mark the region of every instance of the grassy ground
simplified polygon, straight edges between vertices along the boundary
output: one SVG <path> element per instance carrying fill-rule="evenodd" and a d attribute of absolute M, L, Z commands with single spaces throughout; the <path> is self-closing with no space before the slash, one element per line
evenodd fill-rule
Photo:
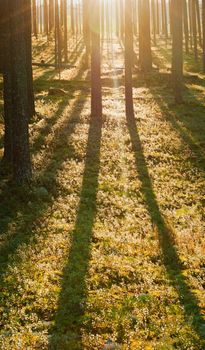
<path fill-rule="evenodd" d="M 85 70 L 83 63 L 82 43 L 80 38 L 70 60 L 77 67 L 63 72 L 61 82 L 52 70 L 35 69 L 35 83 L 37 114 L 31 125 L 32 153 L 35 177 L 32 188 L 18 190 L 8 185 L 5 179 L 1 178 L 0 189 L 0 273 L 0 348 L 4 350 L 16 349 L 99 350 L 109 338 L 121 345 L 123 350 L 172 350 L 203 350 L 205 346 L 205 224 L 205 158 L 204 77 L 200 74 L 185 78 L 184 104 L 178 107 L 174 105 L 166 69 L 148 77 L 134 76 L 134 91 L 135 117 L 125 118 L 123 78 L 121 70 L 123 63 L 119 46 L 115 45 L 115 55 L 103 63 L 103 99 L 104 113 L 102 122 L 90 119 L 90 103 L 89 72 Z M 49 86 L 62 88 L 67 94 L 52 96 L 48 95 Z M 157 52 L 155 56 L 163 58 L 166 67 L 170 53 L 168 48 Z M 35 54 L 39 57 L 38 47 Z"/>

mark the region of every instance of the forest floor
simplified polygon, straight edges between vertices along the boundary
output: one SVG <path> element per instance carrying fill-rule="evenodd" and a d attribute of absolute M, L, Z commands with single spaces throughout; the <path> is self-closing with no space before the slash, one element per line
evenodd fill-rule
<path fill-rule="evenodd" d="M 34 171 L 34 182 L 31 188 L 18 189 L 8 184 L 6 179 L 1 178 L 0 189 L 0 349 L 101 350 L 108 339 L 119 344 L 123 350 L 172 350 L 205 350 L 205 135 L 205 83 L 204 76 L 190 68 L 192 64 L 191 58 L 187 57 L 185 66 L 192 74 L 185 73 L 184 103 L 178 107 L 174 104 L 168 76 L 170 48 L 154 52 L 154 60 L 162 69 L 147 76 L 136 74 L 134 78 L 134 94 L 135 116 L 127 119 L 125 114 L 122 48 L 117 42 L 103 51 L 103 69 L 102 73 L 104 114 L 102 122 L 90 119 L 90 99 L 89 72 L 84 68 L 82 38 L 70 43 L 70 64 L 77 66 L 62 72 L 60 81 L 53 69 L 35 68 L 35 88 L 37 113 L 31 124 L 31 146 Z M 35 59 L 48 59 L 52 51 L 43 40 L 34 46 Z M 50 87 L 61 89 L 53 96 L 47 93 Z"/>

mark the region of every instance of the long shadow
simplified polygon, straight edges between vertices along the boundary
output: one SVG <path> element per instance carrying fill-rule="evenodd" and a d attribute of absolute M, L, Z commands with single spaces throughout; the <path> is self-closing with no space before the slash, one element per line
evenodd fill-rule
<path fill-rule="evenodd" d="M 10 259 L 20 245 L 29 243 L 31 237 L 35 234 L 34 223 L 41 218 L 46 210 L 58 196 L 56 177 L 58 171 L 61 165 L 69 156 L 73 157 L 73 150 L 69 148 L 67 141 L 74 131 L 76 126 L 80 121 L 80 115 L 86 101 L 88 95 L 83 95 L 76 100 L 71 113 L 65 120 L 63 124 L 56 129 L 54 135 L 55 143 L 52 149 L 52 155 L 48 164 L 37 180 L 41 185 L 43 181 L 43 185 L 47 187 L 50 192 L 45 201 L 40 198 L 34 193 L 26 188 L 19 189 L 1 181 L 0 186 L 0 224 L 1 234 L 4 238 L 0 248 L 0 285 L 3 289 L 3 275 L 9 265 Z M 68 148 L 67 152 L 60 152 L 61 148 L 65 149 L 66 146 Z M 16 223 L 16 228 L 12 230 L 13 223 Z M 66 132 L 67 138 L 62 137 Z M 49 182 L 44 180 L 48 176 Z M 25 196 L 25 191 L 27 191 L 27 195 Z"/>
<path fill-rule="evenodd" d="M 40 129 L 38 137 L 35 139 L 32 145 L 32 154 L 36 154 L 40 149 L 44 142 L 45 137 L 48 135 L 52 127 L 57 121 L 59 117 L 64 111 L 70 99 L 74 98 L 74 93 L 78 90 L 82 90 L 82 85 L 86 86 L 86 79 L 83 83 L 77 84 L 74 85 L 73 82 L 63 81 L 59 82 L 57 86 L 69 90 L 69 95 L 64 96 L 61 100 L 58 105 L 58 109 L 55 112 L 52 117 L 47 120 L 47 122 L 44 127 Z M 83 57 L 82 60 L 81 65 L 77 74 L 74 80 L 78 80 L 82 78 L 83 74 L 85 71 L 84 63 L 83 62 Z"/>
<path fill-rule="evenodd" d="M 81 194 L 75 227 L 72 233 L 71 240 L 71 246 L 68 259 L 68 263 L 64 270 L 61 288 L 61 294 L 59 299 L 59 303 L 54 326 L 50 331 L 51 337 L 49 349 L 55 350 L 66 347 L 69 349 L 75 348 L 82 349 L 81 338 L 81 330 L 83 326 L 83 317 L 84 315 L 87 290 L 86 285 L 86 277 L 88 270 L 90 255 L 90 247 L 92 240 L 92 231 L 97 209 L 96 201 L 98 185 L 98 180 L 100 165 L 100 151 L 101 139 L 102 121 L 91 117 L 90 127 L 89 131 L 85 164 Z"/>
<path fill-rule="evenodd" d="M 180 106 L 174 104 L 170 82 L 170 74 L 166 73 L 159 73 L 141 77 L 139 76 L 134 82 L 135 88 L 143 86 L 149 88 L 153 98 L 156 102 L 163 113 L 163 117 L 178 133 L 183 142 L 188 145 L 193 155 L 189 158 L 189 162 L 203 171 L 205 170 L 205 154 L 204 150 L 205 134 L 205 119 L 203 114 L 204 106 L 201 102 L 197 100 L 190 90 L 191 89 L 184 88 L 185 98 L 184 97 L 185 102 Z M 201 78 L 193 76 L 185 76 L 185 83 L 196 83 L 203 86 L 205 82 Z M 194 108 L 198 108 L 198 113 L 194 113 Z M 196 129 L 199 124 L 201 126 Z M 201 136 L 199 138 L 199 131 Z"/>
<path fill-rule="evenodd" d="M 42 91 L 42 84 L 44 84 L 43 87 L 44 87 L 46 81 L 49 88 L 50 85 L 49 84 L 52 79 L 56 76 L 57 72 L 58 71 L 54 68 L 50 69 L 49 67 L 48 69 L 44 70 L 43 74 L 41 74 L 37 77 L 35 78 L 34 83 L 35 88 L 38 92 Z M 74 51 L 73 49 L 68 59 L 68 63 L 69 65 L 73 65 L 76 61 L 76 60 L 80 55 L 81 54 L 84 47 L 84 44 L 82 38 L 77 42 L 78 43 Z M 55 83 L 59 84 L 62 82 L 59 80 L 55 80 L 51 83 Z"/>
<path fill-rule="evenodd" d="M 150 86 L 150 90 L 160 109 L 163 113 L 163 118 L 169 122 L 170 124 L 178 133 L 183 142 L 188 145 L 193 155 L 189 159 L 191 163 L 195 166 L 205 171 L 205 147 L 204 149 L 205 141 L 205 126 L 204 109 L 204 105 L 197 100 L 195 96 L 191 93 L 190 89 L 184 89 L 185 96 L 184 99 L 184 104 L 178 106 L 173 103 L 167 103 L 172 101 L 169 97 L 169 90 L 165 93 L 159 89 L 157 90 L 151 87 Z M 171 90 L 170 92 L 170 98 L 171 96 Z M 196 112 L 193 110 L 196 109 Z"/>
<path fill-rule="evenodd" d="M 82 39 L 83 38 L 80 38 L 77 43 L 76 47 L 72 51 L 68 59 L 69 64 L 73 64 L 82 52 L 82 51 L 84 47 L 84 43 Z"/>
<path fill-rule="evenodd" d="M 129 132 L 133 150 L 135 157 L 136 168 L 141 182 L 141 190 L 144 196 L 146 204 L 150 214 L 153 223 L 158 230 L 159 240 L 162 249 L 163 257 L 163 262 L 170 280 L 173 286 L 178 293 L 179 299 L 184 311 L 185 318 L 189 323 L 191 317 L 192 323 L 192 327 L 201 339 L 203 342 L 203 335 L 201 331 L 201 326 L 204 325 L 204 320 L 202 316 L 200 308 L 198 304 L 198 300 L 192 292 L 185 277 L 182 272 L 182 265 L 175 246 L 174 243 L 174 235 L 171 228 L 166 222 L 162 214 L 155 195 L 152 184 L 143 150 L 134 115 L 129 115 L 127 118 L 127 124 Z"/>

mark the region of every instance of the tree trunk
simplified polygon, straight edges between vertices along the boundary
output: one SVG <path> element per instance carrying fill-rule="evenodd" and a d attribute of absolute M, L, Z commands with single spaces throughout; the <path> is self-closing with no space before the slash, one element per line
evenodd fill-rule
<path fill-rule="evenodd" d="M 202 0 L 202 18 L 203 34 L 203 71 L 205 74 L 205 0 Z"/>
<path fill-rule="evenodd" d="M 198 55 L 197 38 L 197 34 L 196 17 L 196 4 L 195 0 L 191 0 L 192 8 L 192 18 L 193 34 L 194 50 L 195 61 L 198 61 Z"/>
<path fill-rule="evenodd" d="M 29 131 L 28 129 L 30 108 L 28 94 L 28 68 L 27 70 L 29 56 L 28 53 L 28 45 L 25 30 L 28 29 L 25 16 L 25 0 L 7 0 L 7 11 L 5 27 L 5 33 L 6 33 L 4 50 L 5 54 L 4 75 L 4 87 L 6 132 L 5 139 L 5 147 L 8 140 L 11 156 L 11 160 L 13 164 L 13 178 L 16 183 L 21 184 L 29 181 L 31 177 L 31 166 L 29 148 Z M 5 157 L 8 150 L 5 149 Z"/>
<path fill-rule="evenodd" d="M 90 14 L 89 9 L 89 1 L 91 0 L 83 0 L 83 33 L 84 41 L 86 49 L 86 66 L 88 66 L 88 62 L 90 53 L 90 30 L 89 23 L 90 19 L 89 18 Z"/>
<path fill-rule="evenodd" d="M 37 11 L 36 4 L 36 0 L 33 0 L 33 12 L 32 10 L 33 16 L 33 33 L 36 38 L 37 38 L 38 33 L 37 26 Z"/>
<path fill-rule="evenodd" d="M 172 75 L 173 85 L 175 100 L 176 103 L 181 103 L 182 101 L 182 91 L 183 69 L 183 39 L 182 20 L 183 0 L 172 0 L 172 5 L 173 27 L 173 36 L 172 67 Z"/>
<path fill-rule="evenodd" d="M 128 117 L 132 115 L 133 115 L 134 111 L 133 104 L 133 94 L 132 79 L 132 75 L 133 53 L 133 33 L 132 12 L 132 0 L 126 0 L 125 9 L 125 90 L 126 110 L 126 114 Z"/>
<path fill-rule="evenodd" d="M 102 102 L 101 79 L 101 61 L 100 38 L 100 0 L 90 0 L 90 17 L 91 39 L 91 113 L 93 117 L 98 118 L 102 118 Z"/>
<path fill-rule="evenodd" d="M 186 53 L 189 53 L 189 34 L 188 19 L 187 2 L 187 0 L 183 0 L 183 15 L 184 31 L 185 43 L 185 47 Z"/>
<path fill-rule="evenodd" d="M 67 22 L 68 24 L 67 11 L 67 0 L 64 0 L 64 15 L 63 13 L 64 17 L 64 58 L 66 64 L 68 61 L 68 29 Z"/>
<path fill-rule="evenodd" d="M 152 62 L 151 45 L 150 24 L 150 7 L 149 0 L 139 0 L 139 58 L 141 70 L 144 72 L 149 72 L 152 68 Z"/>

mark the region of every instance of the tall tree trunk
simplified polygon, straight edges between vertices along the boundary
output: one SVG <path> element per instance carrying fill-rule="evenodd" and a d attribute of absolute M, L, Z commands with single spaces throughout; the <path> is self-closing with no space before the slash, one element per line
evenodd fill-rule
<path fill-rule="evenodd" d="M 30 108 L 28 94 L 28 69 L 27 67 L 29 58 L 28 51 L 28 45 L 25 30 L 28 29 L 25 18 L 25 0 L 7 0 L 7 13 L 5 27 L 6 34 L 5 47 L 4 79 L 5 116 L 5 120 L 9 129 L 9 135 L 8 139 L 10 143 L 11 154 L 11 158 L 13 165 L 13 176 L 16 183 L 21 184 L 29 181 L 31 177 L 31 167 L 29 147 L 29 131 L 28 129 Z"/>
<path fill-rule="evenodd" d="M 98 118 L 102 118 L 102 102 L 101 79 L 101 60 L 100 37 L 100 0 L 90 0 L 90 19 L 91 41 L 91 113 L 93 117 Z"/>
<path fill-rule="evenodd" d="M 195 0 L 196 6 L 196 12 L 197 20 L 197 24 L 199 39 L 199 44 L 202 48 L 202 40 L 201 25 L 201 21 L 200 10 L 199 1 L 197 0 Z"/>
<path fill-rule="evenodd" d="M 153 0 L 151 1 L 152 11 L 152 24 L 153 40 L 155 46 L 156 44 L 156 13 L 155 0 Z"/>
<path fill-rule="evenodd" d="M 183 15 L 184 31 L 185 43 L 185 47 L 186 53 L 189 53 L 189 34 L 188 19 L 187 2 L 187 0 L 183 0 Z"/>
<path fill-rule="evenodd" d="M 195 61 L 198 61 L 198 55 L 197 38 L 197 34 L 196 17 L 196 4 L 195 0 L 191 0 L 192 8 L 192 18 L 193 34 L 194 50 Z"/>
<path fill-rule="evenodd" d="M 202 18 L 203 34 L 203 71 L 205 74 L 205 0 L 202 0 Z"/>
<path fill-rule="evenodd" d="M 27 78 L 28 90 L 27 90 L 29 106 L 29 119 L 31 119 L 35 114 L 34 89 L 33 91 L 33 79 L 32 58 L 32 46 L 31 19 L 31 3 L 26 0 L 24 0 L 24 32 L 26 44 L 26 59 L 27 65 L 26 63 L 27 71 Z"/>
<path fill-rule="evenodd" d="M 44 0 L 44 31 L 47 36 L 48 36 L 49 32 L 48 21 L 48 1 L 46 0 Z"/>
<path fill-rule="evenodd" d="M 89 4 L 90 0 L 83 0 L 83 33 L 84 41 L 86 49 L 86 66 L 88 66 L 88 62 L 90 53 L 90 28 L 89 24 L 90 18 L 90 13 L 89 9 L 90 5 Z"/>
<path fill-rule="evenodd" d="M 10 20 L 11 13 L 9 13 L 8 1 L 4 2 L 6 3 L 1 3 L 0 7 L 1 13 L 2 23 L 1 27 L 2 51 L 4 51 L 3 59 L 2 64 L 3 72 L 4 94 L 4 154 L 3 159 L 5 163 L 12 165 L 13 157 L 13 152 L 12 129 L 12 118 L 13 112 L 12 89 L 12 66 L 11 47 L 12 43 L 11 41 L 10 24 L 11 18 Z"/>
<path fill-rule="evenodd" d="M 37 26 L 37 13 L 36 0 L 33 0 L 33 12 L 32 10 L 33 18 L 33 33 L 36 38 L 37 38 L 38 33 Z"/>
<path fill-rule="evenodd" d="M 64 59 L 67 64 L 68 61 L 68 27 L 67 23 L 68 25 L 67 6 L 67 0 L 64 0 L 64 15 L 63 13 L 64 17 Z"/>
<path fill-rule="evenodd" d="M 150 7 L 149 0 L 139 0 L 139 58 L 141 70 L 145 72 L 149 72 L 152 68 L 152 62 L 151 45 L 150 24 Z"/>
<path fill-rule="evenodd" d="M 183 0 L 172 0 L 172 5 L 173 27 L 173 36 L 172 63 L 172 73 L 173 87 L 175 99 L 176 104 L 177 103 L 181 103 L 182 101 L 182 91 L 183 69 L 183 39 L 182 18 L 183 4 Z"/>
<path fill-rule="evenodd" d="M 54 0 L 49 0 L 49 30 L 50 34 L 51 32 L 54 28 Z"/>
<path fill-rule="evenodd" d="M 75 31 L 74 18 L 74 7 L 73 0 L 71 0 L 70 6 L 71 20 L 71 32 L 74 36 Z"/>
<path fill-rule="evenodd" d="M 133 53 L 133 33 L 132 12 L 132 0 L 126 0 L 125 9 L 125 90 L 126 110 L 126 114 L 128 117 L 132 115 L 133 115 L 134 111 L 133 104 L 133 94 L 132 79 L 132 75 Z"/>

